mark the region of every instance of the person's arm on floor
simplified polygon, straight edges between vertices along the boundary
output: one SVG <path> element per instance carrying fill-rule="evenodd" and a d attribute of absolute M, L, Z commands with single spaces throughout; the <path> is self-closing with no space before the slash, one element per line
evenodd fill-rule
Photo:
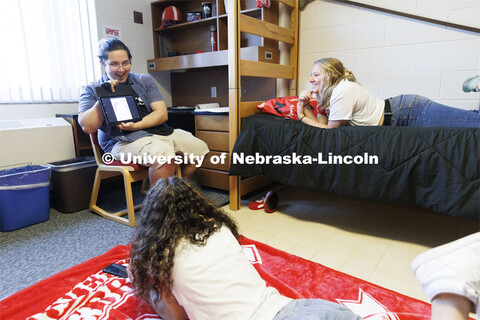
<path fill-rule="evenodd" d="M 185 320 L 187 316 L 185 311 L 183 307 L 179 305 L 176 299 L 173 295 L 169 295 L 163 294 L 161 299 L 156 302 L 150 302 L 153 308 L 159 316 L 166 320 Z"/>

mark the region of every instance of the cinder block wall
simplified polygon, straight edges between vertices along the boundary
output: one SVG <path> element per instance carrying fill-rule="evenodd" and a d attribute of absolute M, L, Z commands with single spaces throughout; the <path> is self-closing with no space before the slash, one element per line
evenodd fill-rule
<path fill-rule="evenodd" d="M 445 104 L 466 109 L 478 109 L 480 97 L 479 93 L 464 93 L 461 89 L 463 81 L 467 78 L 480 73 L 480 34 L 442 26 L 348 5 L 340 4 L 324 0 L 317 0 L 308 4 L 300 14 L 299 77 L 299 90 L 311 88 L 308 81 L 313 61 L 322 57 L 337 57 L 354 73 L 361 84 L 380 98 L 385 98 L 404 93 L 420 94 Z M 390 0 L 357 0 L 357 1 L 394 10 L 480 28 L 480 1 L 476 0 Z"/>

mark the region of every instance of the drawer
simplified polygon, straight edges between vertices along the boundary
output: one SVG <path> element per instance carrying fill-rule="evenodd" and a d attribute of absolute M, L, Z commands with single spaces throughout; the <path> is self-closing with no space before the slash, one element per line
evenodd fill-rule
<path fill-rule="evenodd" d="M 208 169 L 203 168 L 199 168 L 197 171 L 199 183 L 202 185 L 206 186 L 225 190 L 229 190 L 229 177 L 228 172 Z"/>
<path fill-rule="evenodd" d="M 216 169 L 217 170 L 227 171 L 229 170 L 230 162 L 230 157 L 229 153 L 225 152 L 211 151 L 205 157 L 204 161 L 202 165 L 202 168 Z M 214 162 L 218 162 L 218 160 L 222 160 L 221 156 L 223 152 L 225 155 L 223 162 L 224 163 L 220 162 L 216 164 L 210 162 L 211 157 L 214 156 Z"/>
<path fill-rule="evenodd" d="M 203 131 L 197 130 L 196 135 L 196 137 L 200 139 L 205 142 L 208 146 L 210 150 L 215 151 L 228 151 L 229 147 L 229 133 L 227 132 L 205 131 Z"/>
<path fill-rule="evenodd" d="M 220 131 L 229 132 L 229 120 L 228 115 L 195 115 L 195 124 L 196 130 L 201 130 Z"/>
<path fill-rule="evenodd" d="M 266 186 L 275 183 L 274 181 L 267 178 L 263 176 L 256 176 L 252 177 L 247 177 L 241 180 L 240 185 L 240 194 L 243 195 L 247 194 Z"/>

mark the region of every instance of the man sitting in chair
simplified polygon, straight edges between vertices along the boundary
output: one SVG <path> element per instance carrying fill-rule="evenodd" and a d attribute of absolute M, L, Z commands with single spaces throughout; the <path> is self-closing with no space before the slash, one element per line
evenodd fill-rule
<path fill-rule="evenodd" d="M 98 130 L 98 137 L 99 143 L 104 152 L 112 154 L 117 160 L 126 159 L 126 155 L 130 153 L 133 156 L 146 156 L 156 160 L 141 164 L 149 167 L 149 176 L 150 184 L 154 185 L 158 179 L 175 175 L 175 161 L 161 161 L 167 159 L 174 159 L 176 154 L 183 154 L 189 161 L 183 164 L 182 176 L 187 179 L 193 178 L 197 165 L 209 151 L 206 143 L 195 137 L 189 132 L 179 129 L 173 129 L 166 124 L 168 114 L 166 106 L 162 96 L 154 80 L 148 75 L 131 73 L 131 54 L 127 46 L 120 40 L 113 38 L 100 40 L 99 47 L 99 56 L 101 65 L 105 68 L 105 73 L 102 78 L 83 87 L 79 103 L 79 112 L 78 121 L 85 133 L 90 134 Z M 128 84 L 132 87 L 139 112 L 142 118 L 139 122 L 122 122 L 116 125 L 108 125 L 105 121 L 95 87 L 108 85 L 113 93 L 118 84 Z"/>

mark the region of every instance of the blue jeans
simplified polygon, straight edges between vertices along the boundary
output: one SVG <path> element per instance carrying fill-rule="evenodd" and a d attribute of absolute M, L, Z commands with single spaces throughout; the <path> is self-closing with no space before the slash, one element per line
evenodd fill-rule
<path fill-rule="evenodd" d="M 279 311 L 273 320 L 361 320 L 362 318 L 354 313 L 344 306 L 328 301 L 320 299 L 298 299 L 291 301 Z"/>
<path fill-rule="evenodd" d="M 391 121 L 391 126 L 407 126 L 430 127 L 480 127 L 480 113 L 478 112 L 451 107 L 437 103 L 427 98 L 417 95 L 400 95 L 388 99 L 390 104 L 393 115 Z"/>

